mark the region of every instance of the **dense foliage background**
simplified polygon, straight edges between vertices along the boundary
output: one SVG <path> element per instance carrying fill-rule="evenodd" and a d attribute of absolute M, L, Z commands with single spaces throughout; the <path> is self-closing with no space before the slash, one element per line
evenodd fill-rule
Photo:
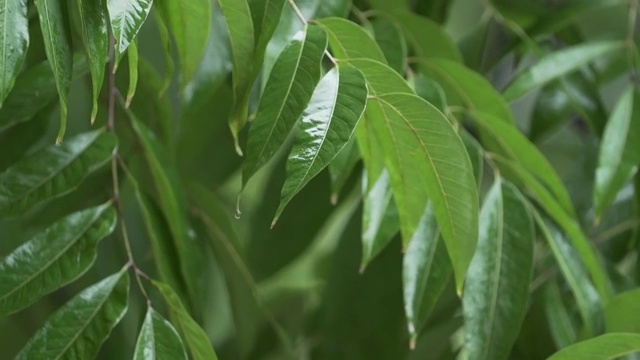
<path fill-rule="evenodd" d="M 637 35 L 638 0 L 473 0 L 0 0 L 0 357 L 28 359 L 186 359 L 450 359 L 610 359 L 640 351 L 639 174 L 640 106 Z"/>

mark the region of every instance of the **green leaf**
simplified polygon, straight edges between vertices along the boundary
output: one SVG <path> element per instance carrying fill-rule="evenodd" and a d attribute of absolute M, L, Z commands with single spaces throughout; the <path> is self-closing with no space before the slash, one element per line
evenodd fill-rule
<path fill-rule="evenodd" d="M 285 207 L 294 196 L 314 177 L 328 165 L 347 144 L 364 112 L 367 100 L 368 92 L 364 77 L 360 71 L 353 67 L 347 64 L 336 66 L 322 78 L 315 89 L 298 127 L 294 144 L 287 162 L 287 176 L 282 191 L 281 200 L 273 221 L 275 223 Z"/>
<path fill-rule="evenodd" d="M 182 89 L 191 80 L 196 72 L 205 52 L 210 31 L 211 25 L 211 0 L 192 0 L 188 1 L 178 0 L 160 0 L 158 4 L 164 18 L 173 36 L 176 45 L 181 72 L 181 77 L 180 81 Z"/>
<path fill-rule="evenodd" d="M 439 83 L 424 75 L 419 73 L 409 74 L 408 80 L 417 95 L 433 105 L 439 110 L 444 113 L 447 112 L 448 104 L 446 95 L 442 87 Z"/>
<path fill-rule="evenodd" d="M 411 241 L 403 258 L 403 289 L 404 309 L 407 321 L 410 338 L 411 348 L 414 348 L 419 333 L 425 325 L 440 296 L 448 283 L 452 271 L 451 266 L 446 256 L 446 251 L 440 240 L 440 234 L 433 209 L 430 203 L 421 218 L 420 223 L 414 237 Z"/>
<path fill-rule="evenodd" d="M 356 141 L 356 137 L 352 137 L 341 151 L 338 152 L 334 160 L 328 165 L 331 183 L 331 200 L 332 204 L 336 204 L 339 196 L 342 190 L 350 178 L 356 166 L 361 158 Z"/>
<path fill-rule="evenodd" d="M 384 55 L 371 35 L 365 29 L 353 22 L 345 19 L 332 17 L 314 21 L 326 31 L 329 36 L 329 42 L 334 55 L 337 59 L 364 58 L 375 60 L 386 64 L 386 60 Z"/>
<path fill-rule="evenodd" d="M 274 33 L 278 25 L 284 7 L 287 0 L 248 0 L 253 23 L 254 37 L 256 46 L 254 51 L 255 57 L 253 66 L 254 71 L 261 67 L 263 62 L 266 48 Z"/>
<path fill-rule="evenodd" d="M 27 0 L 1 0 L 0 3 L 0 32 L 4 35 L 0 38 L 0 42 L 3 46 L 0 49 L 0 108 L 13 87 L 17 76 L 21 69 L 26 56 L 29 40 L 27 9 Z"/>
<path fill-rule="evenodd" d="M 175 71 L 175 64 L 171 50 L 172 46 L 171 37 L 166 21 L 163 15 L 160 11 L 154 11 L 155 16 L 154 17 L 161 43 L 163 48 L 165 71 L 162 83 L 158 96 L 163 96 L 171 84 Z M 188 91 L 185 87 L 185 93 Z M 198 78 L 197 73 L 195 78 Z"/>
<path fill-rule="evenodd" d="M 562 76 L 572 72 L 578 69 L 597 58 L 606 54 L 611 54 L 618 50 L 622 49 L 623 44 L 619 41 L 595 41 L 591 42 L 587 42 L 560 50 L 545 56 L 535 64 L 529 67 L 517 76 L 504 91 L 503 95 L 508 101 L 512 101 L 524 95 L 532 90 L 540 87 Z"/>
<path fill-rule="evenodd" d="M 85 177 L 99 168 L 110 160 L 115 151 L 117 142 L 115 136 L 102 130 L 98 130 L 77 135 L 61 145 L 51 145 L 29 155 L 0 174 L 0 216 L 17 216 L 37 205 L 48 200 L 59 197 L 72 191 L 83 181 Z"/>
<path fill-rule="evenodd" d="M 278 58 L 272 70 L 259 104 L 255 120 L 250 128 L 247 149 L 247 155 L 243 167 L 242 184 L 243 189 L 251 177 L 263 166 L 268 162 L 282 145 L 293 127 L 305 109 L 320 78 L 321 63 L 327 44 L 327 36 L 323 30 L 316 26 L 307 26 L 303 39 L 296 39 L 286 47 Z"/>
<path fill-rule="evenodd" d="M 640 324 L 637 320 L 637 316 L 631 316 L 631 314 L 640 314 L 640 289 L 637 288 L 633 290 L 618 294 L 610 300 L 604 308 L 605 324 L 606 332 L 627 332 L 640 333 Z"/>
<path fill-rule="evenodd" d="M 125 106 L 128 108 L 130 105 L 132 100 L 135 95 L 136 90 L 138 81 L 138 61 L 139 57 L 138 54 L 137 41 L 134 39 L 130 44 L 127 54 L 128 55 L 129 75 L 129 84 L 126 98 L 126 102 Z"/>
<path fill-rule="evenodd" d="M 547 359 L 550 360 L 571 360 L 575 359 L 588 360 L 603 360 L 616 359 L 628 354 L 640 351 L 640 334 L 624 333 L 609 333 L 580 342 L 560 350 Z"/>
<path fill-rule="evenodd" d="M 47 0 L 34 0 L 38 11 L 40 25 L 43 37 L 46 54 L 52 69 L 59 96 L 60 104 L 60 126 L 57 137 L 56 143 L 61 143 L 66 130 L 67 116 L 67 95 L 70 89 L 73 67 L 73 60 L 70 29 L 68 27 L 69 23 L 67 13 L 66 2 Z"/>
<path fill-rule="evenodd" d="M 458 132 L 464 144 L 466 150 L 469 155 L 471 162 L 473 170 L 474 177 L 476 180 L 477 186 L 480 187 L 482 183 L 483 177 L 484 163 L 483 148 L 473 136 L 469 134 L 466 130 L 463 129 Z"/>
<path fill-rule="evenodd" d="M 394 22 L 384 17 L 380 17 L 370 21 L 375 39 L 383 53 L 389 65 L 400 74 L 404 74 L 405 67 L 407 59 L 407 48 L 404 36 L 400 27 Z"/>
<path fill-rule="evenodd" d="M 446 33 L 442 27 L 435 22 L 425 17 L 406 11 L 397 11 L 392 14 L 392 17 L 403 30 L 407 41 L 419 57 L 424 58 L 437 58 L 448 59 L 457 62 L 462 62 L 462 55 L 455 45 L 452 38 Z"/>
<path fill-rule="evenodd" d="M 129 280 L 128 272 L 124 269 L 87 288 L 78 294 L 53 314 L 39 331 L 31 338 L 27 344 L 16 357 L 15 360 L 50 359 L 91 359 L 95 358 L 102 344 L 109 336 L 112 330 L 119 322 L 125 314 L 128 308 Z"/>
<path fill-rule="evenodd" d="M 188 359 L 184 345 L 178 333 L 171 323 L 163 317 L 150 306 L 148 309 L 137 340 L 133 360 L 173 360 Z"/>
<path fill-rule="evenodd" d="M 427 203 L 427 199 L 432 201 L 440 229 L 452 261 L 458 292 L 461 292 L 464 276 L 474 252 L 478 228 L 478 198 L 472 166 L 468 155 L 460 138 L 444 115 L 434 107 L 415 95 L 405 94 L 386 94 L 371 98 L 367 106 L 367 120 L 371 121 L 377 139 L 384 153 L 385 164 L 390 174 L 393 192 L 400 216 L 401 230 L 405 246 L 413 236 Z"/>
<path fill-rule="evenodd" d="M 108 53 L 108 16 L 105 5 L 103 0 L 85 1 L 87 0 L 76 0 L 81 35 L 87 59 L 91 72 L 93 96 L 92 98 L 93 104 L 91 115 L 91 123 L 93 124 L 97 115 L 98 109 L 98 99 L 103 82 Z"/>
<path fill-rule="evenodd" d="M 116 213 L 111 203 L 74 213 L 60 220 L 19 247 L 0 261 L 0 316 L 12 313 L 30 305 L 43 296 L 73 281 L 86 272 L 96 259 L 96 248 L 99 241 L 113 232 L 116 222 Z"/>
<path fill-rule="evenodd" d="M 158 281 L 152 280 L 152 284 L 157 288 L 164 298 L 168 306 L 175 317 L 177 324 L 176 324 L 194 360 L 217 360 L 217 357 L 206 333 L 189 314 L 183 305 L 180 299 L 171 287 Z"/>
<path fill-rule="evenodd" d="M 369 188 L 364 197 L 363 202 L 362 225 L 362 257 L 360 270 L 363 271 L 368 265 L 390 242 L 399 231 L 400 227 L 398 212 L 393 199 L 393 194 L 389 182 L 389 176 L 387 171 L 384 169 L 372 187 L 365 187 L 365 189 Z"/>
<path fill-rule="evenodd" d="M 559 286 L 555 280 L 551 280 L 545 285 L 544 294 L 544 306 L 546 315 L 546 319 L 549 324 L 550 334 L 558 348 L 563 348 L 576 342 L 578 337 L 576 328 L 569 312 L 563 301 Z"/>
<path fill-rule="evenodd" d="M 640 136 L 640 95 L 630 86 L 619 99 L 607 122 L 601 144 L 595 179 L 594 194 L 594 204 L 596 219 L 601 218 L 605 210 L 613 201 L 626 182 L 634 175 L 640 163 L 640 149 L 635 142 Z"/>
<path fill-rule="evenodd" d="M 127 49 L 134 40 L 145 21 L 153 5 L 153 0 L 107 0 L 107 5 L 110 21 L 111 30 L 115 41 L 114 45 L 116 62 L 117 65 Z"/>
<path fill-rule="evenodd" d="M 374 60 L 361 58 L 359 59 L 354 59 L 348 58 L 344 61 L 355 67 L 363 73 L 369 87 L 369 91 L 371 96 L 393 93 L 401 93 L 414 94 L 413 90 L 400 74 L 396 72 L 385 63 Z"/>
<path fill-rule="evenodd" d="M 498 177 L 485 199 L 480 216 L 480 234 L 477 249 L 467 275 L 462 302 L 465 321 L 465 349 L 470 359 L 506 359 L 518 335 L 527 307 L 529 285 L 533 271 L 533 246 L 534 230 L 533 223 L 524 198 L 512 184 L 505 182 Z"/>

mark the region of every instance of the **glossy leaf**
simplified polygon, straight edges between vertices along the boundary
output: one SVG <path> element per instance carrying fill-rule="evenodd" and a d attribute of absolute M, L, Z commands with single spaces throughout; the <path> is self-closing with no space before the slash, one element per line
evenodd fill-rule
<path fill-rule="evenodd" d="M 552 360 L 571 360 L 575 359 L 594 360 L 603 360 L 616 359 L 628 354 L 640 351 L 640 334 L 628 333 L 609 333 L 580 342 L 560 350 L 547 359 Z"/>
<path fill-rule="evenodd" d="M 153 5 L 153 0 L 107 0 L 107 7 L 109 15 L 111 30 L 115 41 L 114 45 L 115 51 L 116 63 L 117 65 L 127 49 L 134 40 L 145 21 Z"/>
<path fill-rule="evenodd" d="M 184 345 L 179 335 L 173 325 L 152 308 L 149 306 L 137 340 L 133 360 L 173 360 L 188 359 Z"/>
<path fill-rule="evenodd" d="M 136 39 L 132 42 L 131 42 L 127 52 L 128 57 L 129 73 L 129 84 L 126 98 L 126 102 L 125 106 L 128 108 L 132 101 L 136 91 L 138 80 L 138 61 L 139 57 Z"/>
<path fill-rule="evenodd" d="M 129 290 L 129 276 L 125 269 L 87 288 L 78 294 L 54 313 L 40 330 L 31 338 L 27 344 L 16 357 L 15 360 L 50 359 L 90 359 L 95 358 L 102 344 L 109 336 L 112 330 L 120 321 L 127 311 Z"/>
<path fill-rule="evenodd" d="M 640 163 L 640 149 L 635 142 L 640 136 L 640 95 L 631 88 L 628 88 L 618 101 L 607 122 L 601 144 L 595 179 L 594 194 L 594 203 L 596 218 L 600 218 L 606 209 L 613 201 L 626 182 L 635 174 Z"/>
<path fill-rule="evenodd" d="M 465 321 L 465 350 L 471 359 L 506 359 L 517 337 L 526 311 L 529 285 L 533 271 L 533 244 L 534 232 L 533 223 L 524 198 L 514 186 L 497 178 L 485 199 L 480 216 L 480 234 L 477 249 L 467 275 L 462 302 Z"/>
<path fill-rule="evenodd" d="M 360 71 L 348 65 L 338 65 L 327 73 L 319 82 L 304 112 L 297 131 L 295 141 L 287 162 L 287 176 L 282 191 L 281 200 L 273 222 L 277 221 L 284 208 L 295 195 L 314 177 L 328 165 L 347 144 L 364 112 L 367 100 L 368 92 L 364 77 Z"/>
<path fill-rule="evenodd" d="M 34 206 L 51 199 L 56 198 L 68 193 L 77 187 L 85 177 L 99 168 L 110 160 L 114 153 L 116 146 L 116 139 L 114 135 L 101 130 L 97 130 L 78 135 L 70 139 L 60 146 L 52 145 L 44 148 L 26 157 L 0 174 L 0 215 L 7 216 L 20 215 Z"/>
<path fill-rule="evenodd" d="M 448 59 L 457 62 L 462 62 L 462 55 L 456 47 L 451 37 L 446 33 L 442 27 L 433 21 L 427 18 L 408 11 L 398 11 L 393 13 L 392 17 L 403 30 L 408 43 L 420 58 L 439 58 Z"/>
<path fill-rule="evenodd" d="M 405 246 L 413 236 L 428 200 L 432 201 L 438 223 L 453 265 L 458 292 L 461 292 L 464 275 L 473 255 L 477 238 L 478 220 L 478 197 L 471 162 L 462 142 L 450 123 L 437 109 L 415 95 L 405 94 L 386 94 L 370 99 L 367 108 L 367 120 L 371 120 L 375 133 L 384 153 L 385 164 L 390 174 L 393 192 L 400 216 L 401 230 Z"/>
<path fill-rule="evenodd" d="M 366 58 L 386 63 L 386 58 L 371 35 L 363 28 L 355 23 L 345 19 L 332 17 L 319 20 L 315 22 L 327 32 L 332 51 L 335 57 L 340 59 L 357 58 Z"/>
<path fill-rule="evenodd" d="M 217 357 L 206 333 L 188 313 L 178 296 L 170 286 L 160 282 L 152 280 L 152 284 L 157 288 L 164 298 L 167 304 L 174 316 L 177 327 L 182 335 L 185 342 L 194 360 L 217 360 Z"/>
<path fill-rule="evenodd" d="M 514 100 L 524 95 L 534 89 L 544 85 L 557 78 L 576 70 L 597 58 L 604 55 L 612 53 L 622 48 L 622 43 L 618 41 L 600 41 L 598 42 L 588 42 L 557 51 L 546 56 L 541 59 L 535 64 L 529 67 L 517 76 L 503 92 L 503 96 L 509 101 Z"/>
<path fill-rule="evenodd" d="M 70 89 L 73 67 L 73 58 L 71 42 L 71 35 L 68 26 L 69 23 L 67 13 L 66 2 L 50 0 L 36 0 L 35 2 L 38 12 L 40 25 L 44 41 L 45 49 L 49 63 L 52 69 L 58 92 L 60 103 L 60 126 L 56 140 L 56 143 L 61 143 L 66 130 L 67 114 L 67 95 Z"/>
<path fill-rule="evenodd" d="M 371 20 L 371 24 L 374 36 L 376 41 L 380 47 L 390 67 L 391 67 L 399 73 L 404 75 L 404 68 L 406 64 L 407 52 L 407 47 L 402 30 L 397 24 L 386 18 L 382 17 Z"/>
<path fill-rule="evenodd" d="M 364 189 L 369 188 L 364 197 L 363 202 L 362 225 L 362 250 L 361 271 L 387 246 L 400 229 L 400 225 L 398 216 L 398 212 L 393 199 L 388 172 L 384 169 L 382 173 L 378 178 L 372 187 L 364 187 Z"/>
<path fill-rule="evenodd" d="M 247 149 L 247 155 L 244 163 L 242 181 L 244 188 L 251 177 L 263 166 L 268 162 L 282 145 L 293 127 L 303 112 L 310 100 L 314 89 L 320 79 L 320 66 L 327 44 L 327 36 L 322 29 L 316 26 L 308 26 L 302 40 L 295 40 L 285 48 L 275 63 L 259 104 L 255 120 L 250 128 Z"/>
<path fill-rule="evenodd" d="M 605 322 L 605 326 L 606 332 L 627 332 L 640 333 L 640 324 L 636 315 L 640 313 L 640 289 L 636 288 L 632 290 L 618 294 L 609 301 L 604 308 Z"/>
<path fill-rule="evenodd" d="M 13 87 L 17 76 L 21 69 L 25 58 L 29 42 L 28 22 L 27 13 L 27 0 L 2 0 L 0 3 L 0 33 L 3 35 L 0 41 L 3 45 L 0 49 L 0 108 Z"/>
<path fill-rule="evenodd" d="M 80 31 L 85 52 L 91 73 L 93 97 L 92 96 L 93 105 L 91 115 L 91 123 L 94 123 L 98 110 L 98 99 L 103 82 L 108 53 L 108 14 L 103 0 L 85 1 L 87 0 L 76 0 L 79 21 Z"/>
<path fill-rule="evenodd" d="M 44 295 L 53 291 L 73 281 L 86 272 L 96 259 L 96 248 L 99 241 L 110 234 L 114 229 L 116 222 L 116 215 L 111 203 L 71 214 L 60 220 L 19 247 L 0 261 L 0 315 L 5 315 L 27 307 Z"/>

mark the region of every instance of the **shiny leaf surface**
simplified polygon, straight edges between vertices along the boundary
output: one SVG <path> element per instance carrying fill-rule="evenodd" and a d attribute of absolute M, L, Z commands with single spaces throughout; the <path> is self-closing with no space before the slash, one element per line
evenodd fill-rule
<path fill-rule="evenodd" d="M 388 172 L 384 169 L 382 173 L 378 178 L 372 187 L 363 187 L 369 189 L 364 196 L 363 202 L 362 225 L 362 250 L 361 271 L 384 249 L 398 232 L 400 227 L 398 212 L 393 199 Z"/>
<path fill-rule="evenodd" d="M 172 324 L 149 306 L 137 340 L 133 360 L 173 360 L 188 359 L 184 345 L 179 335 Z"/>
<path fill-rule="evenodd" d="M 640 334 L 630 333 L 609 333 L 580 342 L 565 348 L 552 355 L 548 360 L 571 360 L 575 359 L 594 360 L 603 360 L 616 359 L 627 354 L 640 351 Z"/>
<path fill-rule="evenodd" d="M 107 0 L 107 6 L 110 22 L 111 30 L 116 43 L 114 45 L 115 49 L 116 63 L 118 63 L 130 45 L 136 37 L 140 29 L 146 20 L 153 4 L 153 0 Z"/>
<path fill-rule="evenodd" d="M 1 33 L 0 43 L 4 45 L 0 47 L 0 108 L 13 87 L 17 76 L 20 71 L 25 58 L 29 42 L 27 10 L 27 0 L 1 0 L 0 5 L 0 35 Z"/>

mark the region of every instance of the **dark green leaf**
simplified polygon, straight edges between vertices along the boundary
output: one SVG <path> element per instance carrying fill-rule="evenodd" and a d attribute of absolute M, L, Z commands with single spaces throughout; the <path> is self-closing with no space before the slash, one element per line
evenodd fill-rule
<path fill-rule="evenodd" d="M 439 83 L 424 75 L 419 73 L 415 74 L 410 74 L 408 80 L 417 95 L 426 100 L 437 108 L 443 113 L 447 112 L 448 103 L 447 102 L 447 98 L 444 90 Z"/>
<path fill-rule="evenodd" d="M 474 176 L 476 180 L 478 187 L 480 187 L 482 183 L 483 178 L 484 162 L 483 163 L 484 158 L 483 153 L 484 149 L 482 147 L 474 137 L 469 134 L 466 130 L 460 130 L 459 134 L 462 140 L 469 155 L 473 169 Z"/>
<path fill-rule="evenodd" d="M 607 304 L 604 309 L 605 321 L 605 328 L 607 332 L 627 332 L 640 333 L 640 323 L 635 315 L 631 314 L 640 314 L 640 289 L 636 288 L 636 289 L 619 294 L 612 298 Z"/>
<path fill-rule="evenodd" d="M 171 323 L 163 317 L 151 307 L 149 307 L 137 340 L 133 360 L 173 360 L 188 359 L 184 345 L 179 335 Z"/>
<path fill-rule="evenodd" d="M 480 216 L 480 229 L 478 246 L 465 281 L 465 289 L 462 299 L 465 322 L 465 350 L 470 359 L 507 359 L 511 348 L 516 340 L 526 311 L 529 286 L 533 270 L 533 246 L 534 230 L 533 223 L 524 198 L 513 185 L 496 178 L 495 182 L 485 199 Z"/>
<path fill-rule="evenodd" d="M 339 196 L 343 188 L 351 176 L 355 167 L 361 158 L 356 142 L 356 138 L 352 137 L 341 151 L 338 152 L 334 160 L 330 163 L 328 167 L 331 180 L 331 203 L 336 204 Z"/>
<path fill-rule="evenodd" d="M 127 49 L 134 40 L 140 29 L 146 20 L 149 13 L 152 7 L 153 0 L 107 0 L 107 5 L 110 21 L 111 30 L 115 41 L 114 47 L 117 65 Z"/>
<path fill-rule="evenodd" d="M 393 196 L 389 182 L 389 176 L 387 171 L 383 170 L 373 186 L 364 188 L 369 188 L 364 197 L 363 202 L 362 225 L 362 250 L 361 271 L 384 249 L 398 232 L 400 227 L 398 212 L 393 199 Z"/>
<path fill-rule="evenodd" d="M 160 11 L 154 11 L 155 16 L 154 16 L 163 50 L 165 68 L 165 72 L 158 96 L 163 96 L 171 84 L 175 71 L 175 63 L 171 52 L 172 44 L 166 19 L 165 19 Z M 187 93 L 186 87 L 184 92 Z M 223 61 L 220 65 L 224 65 Z M 198 78 L 197 74 L 194 78 Z"/>
<path fill-rule="evenodd" d="M 25 58 L 29 42 L 29 38 L 27 12 L 27 0 L 0 0 L 0 31 L 4 35 L 0 39 L 1 46 L 0 49 L 0 79 L 0 108 L 2 108 L 3 103 L 12 89 L 17 76 L 21 69 Z"/>
<path fill-rule="evenodd" d="M 624 333 L 609 333 L 580 342 L 565 348 L 552 355 L 548 360 L 572 360 L 576 359 L 587 360 L 603 360 L 616 359 L 627 354 L 640 351 L 640 334 Z"/>
<path fill-rule="evenodd" d="M 16 356 L 15 360 L 60 359 L 91 359 L 95 358 L 102 344 L 109 336 L 112 330 L 119 322 L 125 314 L 128 308 L 129 278 L 126 268 L 121 271 L 87 288 L 78 294 L 52 315 L 47 322 L 30 340 L 20 353 Z"/>
<path fill-rule="evenodd" d="M 82 182 L 85 177 L 109 161 L 113 155 L 116 147 L 116 137 L 102 129 L 78 135 L 70 139 L 61 145 L 52 145 L 38 151 L 26 157 L 0 174 L 0 215 L 9 216 L 19 215 L 36 205 L 48 200 L 59 197 L 73 190 Z"/>
<path fill-rule="evenodd" d="M 281 16 L 283 8 L 288 0 L 248 0 L 253 22 L 254 37 L 256 45 L 255 48 L 254 71 L 258 68 L 262 66 L 265 51 L 269 42 L 275 31 Z"/>
<path fill-rule="evenodd" d="M 396 11 L 392 16 L 396 22 L 403 30 L 407 41 L 419 57 L 424 58 L 440 58 L 452 60 L 456 62 L 462 62 L 462 55 L 456 47 L 451 37 L 446 33 L 442 27 L 435 22 L 425 17 L 406 11 Z"/>
<path fill-rule="evenodd" d="M 578 337 L 576 328 L 572 320 L 568 309 L 563 302 L 561 291 L 556 281 L 552 280 L 545 285 L 544 294 L 546 319 L 549 324 L 550 333 L 559 349 L 575 343 Z"/>
<path fill-rule="evenodd" d="M 391 67 L 399 73 L 404 75 L 404 68 L 406 64 L 407 48 L 404 36 L 399 26 L 394 22 L 384 17 L 380 17 L 371 21 L 374 36 L 376 41 L 380 47 L 390 67 Z"/>
<path fill-rule="evenodd" d="M 355 23 L 345 19 L 339 18 L 326 18 L 314 22 L 323 27 L 329 36 L 329 41 L 332 50 L 335 57 L 340 59 L 359 58 L 366 58 L 386 63 L 385 57 L 373 38 L 365 29 Z"/>

